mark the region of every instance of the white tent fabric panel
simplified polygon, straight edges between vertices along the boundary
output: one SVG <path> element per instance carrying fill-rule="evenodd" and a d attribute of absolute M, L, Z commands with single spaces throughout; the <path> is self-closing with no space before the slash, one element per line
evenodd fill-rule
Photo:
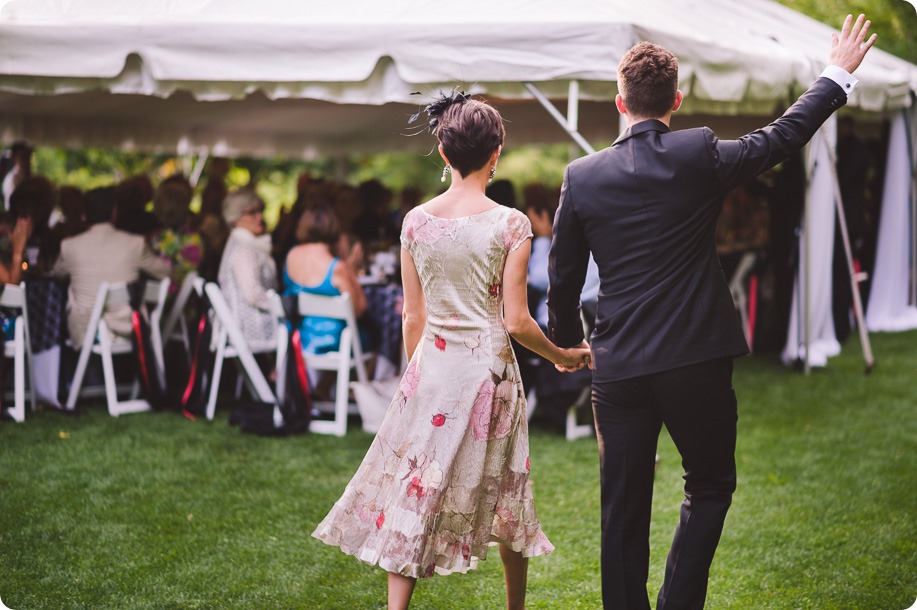
<path fill-rule="evenodd" d="M 562 104 L 572 80 L 578 81 L 580 100 L 607 103 L 601 124 L 581 112 L 582 134 L 591 141 L 610 141 L 618 59 L 634 42 L 645 38 L 668 46 L 679 56 L 682 88 L 688 96 L 678 115 L 770 116 L 811 83 L 827 61 L 831 28 L 769 0 L 645 0 L 635 3 L 624 0 L 505 0 L 466 0 L 460 10 L 445 11 L 441 4 L 419 1 L 382 4 L 368 0 L 340 0 L 331 3 L 225 0 L 13 0 L 0 3 L 0 137 L 7 142 L 21 137 L 40 145 L 91 145 L 163 150 L 217 148 L 223 154 L 277 154 L 305 156 L 321 152 L 412 147 L 397 135 L 406 119 L 427 96 L 458 85 L 470 92 L 517 105 L 501 107 L 518 142 L 564 141 L 568 134 L 549 121 L 522 82 L 532 82 L 548 97 Z M 848 104 L 868 112 L 907 107 L 917 89 L 917 67 L 874 48 L 857 74 L 861 82 Z M 343 105 L 333 112 L 319 102 Z"/>
<path fill-rule="evenodd" d="M 835 213 L 833 174 L 830 157 L 821 140 L 826 138 L 833 149 L 836 141 L 836 119 L 832 117 L 816 134 L 806 149 L 807 167 L 811 168 L 807 197 L 808 219 L 799 243 L 809 245 L 800 247 L 799 265 L 793 294 L 787 340 L 782 355 L 783 361 L 788 364 L 798 360 L 806 361 L 809 366 L 822 367 L 827 364 L 827 359 L 840 353 L 840 345 L 836 338 L 832 315 L 832 274 Z M 802 294 L 807 287 L 808 295 Z"/>
<path fill-rule="evenodd" d="M 881 208 L 881 212 L 874 271 L 866 315 L 867 328 L 871 331 L 898 331 L 917 328 L 917 305 L 910 301 L 910 287 L 912 267 L 909 263 L 913 228 L 912 207 L 913 154 L 908 143 L 909 134 L 906 112 L 901 111 L 892 122 Z"/>

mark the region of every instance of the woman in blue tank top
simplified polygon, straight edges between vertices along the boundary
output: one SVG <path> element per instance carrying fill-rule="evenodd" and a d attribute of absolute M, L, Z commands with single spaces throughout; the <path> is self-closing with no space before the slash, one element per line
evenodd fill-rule
<path fill-rule="evenodd" d="M 317 204 L 304 212 L 299 221 L 296 232 L 297 245 L 287 255 L 283 271 L 284 296 L 304 293 L 331 296 L 336 296 L 346 292 L 350 295 L 356 317 L 361 316 L 366 309 L 366 299 L 355 273 L 349 263 L 334 256 L 333 251 L 340 237 L 340 227 L 334 211 L 326 204 Z M 317 354 L 338 351 L 341 334 L 345 326 L 343 321 L 323 317 L 309 316 L 303 319 L 300 328 L 304 351 Z"/>

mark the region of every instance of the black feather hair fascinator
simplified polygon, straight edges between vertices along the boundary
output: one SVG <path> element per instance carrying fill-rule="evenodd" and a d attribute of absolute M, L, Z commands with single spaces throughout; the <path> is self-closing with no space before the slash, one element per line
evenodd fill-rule
<path fill-rule="evenodd" d="M 430 133 L 434 133 L 439 124 L 440 119 L 446 109 L 455 104 L 460 104 L 472 98 L 471 94 L 459 90 L 455 88 L 448 94 L 440 92 L 440 97 L 428 105 L 421 111 L 411 116 L 408 123 L 412 124 L 420 118 L 421 113 L 425 113 L 428 117 L 428 126 Z"/>

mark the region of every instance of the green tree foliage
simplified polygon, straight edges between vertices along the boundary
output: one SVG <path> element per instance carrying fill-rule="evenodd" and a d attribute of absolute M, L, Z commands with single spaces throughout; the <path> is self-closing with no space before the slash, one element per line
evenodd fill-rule
<path fill-rule="evenodd" d="M 844 16 L 851 13 L 855 17 L 862 12 L 872 23 L 870 31 L 879 34 L 875 46 L 913 63 L 917 63 L 917 10 L 914 5 L 904 0 L 777 0 L 782 4 L 838 29 L 842 26 Z"/>

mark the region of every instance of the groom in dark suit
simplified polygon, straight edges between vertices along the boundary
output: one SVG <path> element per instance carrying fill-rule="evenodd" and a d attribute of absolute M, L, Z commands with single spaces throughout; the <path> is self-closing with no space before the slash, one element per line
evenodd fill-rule
<path fill-rule="evenodd" d="M 572 162 L 566 169 L 550 254 L 549 335 L 560 347 L 577 345 L 584 339 L 578 304 L 590 250 L 598 265 L 601 285 L 592 344 L 594 370 L 593 401 L 601 468 L 602 591 L 605 609 L 650 609 L 646 588 L 649 559 L 649 535 L 655 452 L 661 425 L 665 425 L 683 459 L 685 496 L 656 606 L 657 610 L 698 609 L 704 606 L 709 570 L 736 484 L 735 457 L 737 408 L 732 383 L 732 359 L 749 352 L 714 245 L 715 224 L 726 192 L 788 158 L 805 145 L 828 117 L 844 104 L 858 81 L 851 76 L 876 38 L 865 39 L 870 23 L 861 15 L 854 24 L 848 15 L 840 34 L 833 34 L 829 66 L 808 91 L 773 124 L 734 140 L 719 140 L 709 128 L 670 131 L 670 117 L 682 102 L 676 58 L 664 48 L 645 42 L 638 43 L 619 63 L 617 108 L 629 125 L 611 147 Z"/>

